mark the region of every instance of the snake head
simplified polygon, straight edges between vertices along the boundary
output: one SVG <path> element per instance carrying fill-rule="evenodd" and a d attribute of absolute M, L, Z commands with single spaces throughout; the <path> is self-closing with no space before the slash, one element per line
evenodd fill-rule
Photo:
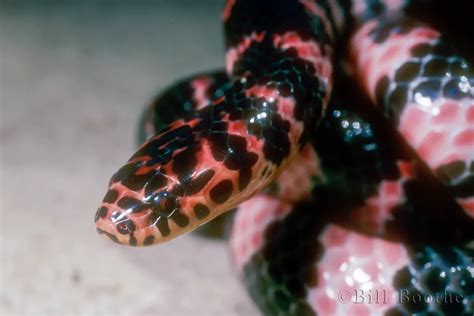
<path fill-rule="evenodd" d="M 98 232 L 113 241 L 125 245 L 136 246 L 149 245 L 162 242 L 172 238 L 184 232 L 192 229 L 189 217 L 183 214 L 183 210 L 180 206 L 179 198 L 174 194 L 166 189 L 145 197 L 138 192 L 132 191 L 124 186 L 122 182 L 114 182 L 110 187 L 101 205 L 96 213 L 95 219 Z M 151 181 L 157 180 L 152 178 Z"/>
<path fill-rule="evenodd" d="M 247 175 L 234 166 L 242 165 L 247 168 L 248 164 L 239 163 L 229 160 L 230 154 L 218 161 L 210 147 L 216 148 L 217 140 L 212 143 L 205 139 L 198 137 L 188 125 L 167 129 L 148 140 L 127 163 L 112 176 L 108 190 L 96 214 L 95 219 L 98 232 L 115 242 L 126 245 L 137 246 L 156 244 L 172 239 L 205 223 L 240 203 L 239 197 L 249 197 L 249 189 L 255 190 L 251 185 L 244 187 L 242 175 Z M 239 153 L 239 157 L 252 158 L 252 164 L 257 160 L 257 155 L 248 153 L 242 149 L 233 147 L 232 137 L 221 146 L 229 151 Z M 228 159 L 232 168 L 224 167 Z"/>
<path fill-rule="evenodd" d="M 173 238 L 194 228 L 218 215 L 212 216 L 205 202 L 197 203 L 205 198 L 200 189 L 202 185 L 208 182 L 214 173 L 208 170 L 200 172 L 198 176 L 194 178 L 194 189 L 174 177 L 167 175 L 164 170 L 149 168 L 142 160 L 128 163 L 117 172 L 111 179 L 108 191 L 96 213 L 95 219 L 98 232 L 113 241 L 124 245 L 137 246 L 156 244 Z"/>
<path fill-rule="evenodd" d="M 143 144 L 127 163 L 114 174 L 109 183 L 109 188 L 96 214 L 95 219 L 98 232 L 115 242 L 126 245 L 135 246 L 149 245 L 165 241 L 192 229 L 198 224 L 195 218 L 191 220 L 188 198 L 182 184 L 183 180 L 177 174 L 176 161 L 181 156 L 177 151 L 186 151 L 188 155 L 187 160 L 192 158 L 196 144 L 191 142 L 194 138 L 189 127 L 185 125 L 174 129 L 170 127 L 168 132 L 164 131 Z M 189 174 L 189 170 L 185 171 Z"/>

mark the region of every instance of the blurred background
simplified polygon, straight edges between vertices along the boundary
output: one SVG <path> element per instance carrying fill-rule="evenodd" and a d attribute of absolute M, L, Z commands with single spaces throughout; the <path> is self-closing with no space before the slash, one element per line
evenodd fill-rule
<path fill-rule="evenodd" d="M 138 118 L 143 107 L 158 91 L 179 78 L 196 72 L 222 66 L 224 61 L 222 31 L 220 20 L 222 1 L 151 1 L 98 1 L 73 0 L 53 2 L 0 1 L 0 77 L 1 127 L 0 140 L 1 264 L 0 315 L 253 315 L 258 314 L 230 266 L 227 243 L 188 235 L 161 246 L 135 249 L 117 245 L 100 237 L 95 231 L 94 214 L 106 190 L 109 177 L 133 154 Z"/>

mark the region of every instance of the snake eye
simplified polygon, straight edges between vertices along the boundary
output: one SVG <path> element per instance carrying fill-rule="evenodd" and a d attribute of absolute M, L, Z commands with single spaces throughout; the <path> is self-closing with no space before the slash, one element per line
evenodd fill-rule
<path fill-rule="evenodd" d="M 159 192 L 152 200 L 153 210 L 160 215 L 165 217 L 169 217 L 178 207 L 178 202 L 176 198 L 172 193 L 168 192 Z"/>

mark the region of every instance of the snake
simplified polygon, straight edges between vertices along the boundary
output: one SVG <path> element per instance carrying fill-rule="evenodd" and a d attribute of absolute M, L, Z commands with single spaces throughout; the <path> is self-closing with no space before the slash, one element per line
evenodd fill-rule
<path fill-rule="evenodd" d="M 474 308 L 474 70 L 471 64 L 470 47 L 451 34 L 459 34 L 456 24 L 443 25 L 421 17 L 437 1 L 369 0 L 227 0 L 223 12 L 226 47 L 226 69 L 195 74 L 163 90 L 144 111 L 140 125 L 141 147 L 111 178 L 108 190 L 95 215 L 97 232 L 116 243 L 132 246 L 147 246 L 171 240 L 236 209 L 229 241 L 233 263 L 254 302 L 264 315 L 472 315 Z"/>

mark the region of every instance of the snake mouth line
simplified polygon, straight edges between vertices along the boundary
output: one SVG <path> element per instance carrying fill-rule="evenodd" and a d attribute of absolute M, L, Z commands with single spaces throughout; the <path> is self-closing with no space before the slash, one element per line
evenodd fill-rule
<path fill-rule="evenodd" d="M 118 244 L 122 244 L 117 237 L 113 234 L 98 227 L 96 227 L 96 231 L 105 238 L 107 238 L 112 241 Z"/>

